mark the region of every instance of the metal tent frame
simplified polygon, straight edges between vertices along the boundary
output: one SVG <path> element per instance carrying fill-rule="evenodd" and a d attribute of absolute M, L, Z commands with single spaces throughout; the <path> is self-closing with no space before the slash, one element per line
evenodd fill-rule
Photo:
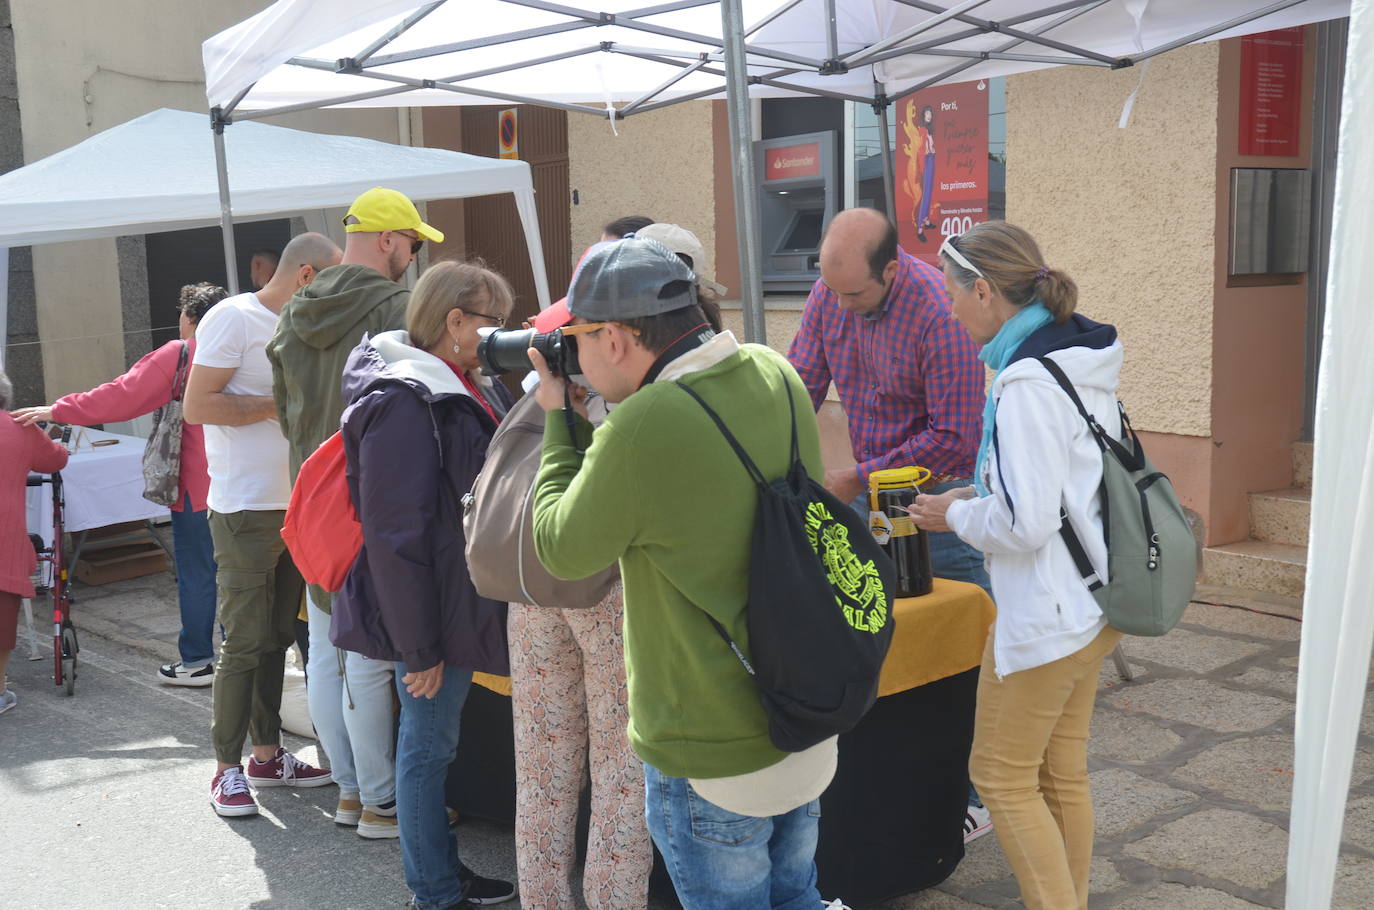
<path fill-rule="evenodd" d="M 997 21 L 973 15 L 992 0 L 963 0 L 952 5 L 921 0 L 890 0 L 893 5 L 930 14 L 916 23 L 857 49 L 842 54 L 837 11 L 847 0 L 782 0 L 758 22 L 745 27 L 742 0 L 675 0 L 612 14 L 543 0 L 499 0 L 506 5 L 560 16 L 562 21 L 531 28 L 389 53 L 381 53 L 450 0 L 434 0 L 419 6 L 352 56 L 332 60 L 298 56 L 285 61 L 291 66 L 375 80 L 384 88 L 310 102 L 247 110 L 239 107 L 257 83 L 249 84 L 227 103 L 210 110 L 219 173 L 226 260 L 233 262 L 232 207 L 225 165 L 224 128 L 231 123 L 305 110 L 395 98 L 401 106 L 407 93 L 435 90 L 490 101 L 540 105 L 617 121 L 685 101 L 724 96 L 728 103 L 745 337 L 753 343 L 765 340 L 765 324 L 759 273 L 759 212 L 754 190 L 757 182 L 750 139 L 749 88 L 759 86 L 775 94 L 837 99 L 871 105 L 877 115 L 884 149 L 891 145 L 885 110 L 903 95 L 952 79 L 987 61 L 1008 61 L 1029 67 L 1075 65 L 1114 69 L 1131 67 L 1176 48 L 1212 37 L 1312 0 L 1276 0 L 1153 47 L 1142 49 L 1127 56 L 1110 56 L 1054 37 L 1048 33 L 1114 0 L 1060 0 Z M 617 109 L 509 93 L 471 84 L 483 78 L 594 54 L 623 55 L 663 66 L 665 79 Z M 592 42 L 556 53 L 434 78 L 420 78 L 388 72 L 387 67 L 431 57 L 462 58 L 462 53 L 608 25 L 668 41 L 669 47 L 634 46 L 612 41 Z M 906 82 L 890 93 L 874 75 L 869 92 L 830 90 L 809 77 L 839 76 L 899 58 L 924 56 L 956 61 L 933 75 Z M 820 59 L 749 41 L 763 28 L 803 4 L 819 13 L 816 34 L 823 35 L 827 53 Z M 664 14 L 719 4 L 722 37 L 668 27 L 644 20 Z M 659 97 L 696 73 L 722 80 L 688 93 Z M 894 182 L 891 155 L 883 156 L 884 193 L 891 200 Z M 970 49 L 969 42 L 1004 35 L 1007 41 Z M 1138 26 L 1148 0 L 1136 0 Z M 692 52 L 681 49 L 682 41 L 697 46 Z M 954 22 L 967 27 L 951 31 Z M 1029 44 L 1036 53 L 1020 50 Z"/>

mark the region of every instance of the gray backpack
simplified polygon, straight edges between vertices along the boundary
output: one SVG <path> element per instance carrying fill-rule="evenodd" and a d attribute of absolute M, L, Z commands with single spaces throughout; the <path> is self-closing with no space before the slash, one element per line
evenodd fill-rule
<path fill-rule="evenodd" d="M 188 369 L 188 343 L 182 341 L 169 401 L 154 412 L 152 433 L 148 437 L 142 459 L 142 468 L 145 481 L 144 498 L 159 505 L 170 507 L 177 504 L 180 485 L 181 450 L 183 427 L 182 396 L 184 392 Z"/>
<path fill-rule="evenodd" d="M 1100 490 L 1103 524 L 1108 554 L 1108 579 L 1099 578 L 1065 512 L 1061 511 L 1061 534 L 1078 569 L 1110 625 L 1123 633 L 1141 636 L 1162 636 L 1175 626 L 1193 597 L 1198 567 L 1196 541 L 1171 482 L 1148 459 L 1122 405 L 1118 402 L 1122 425 L 1122 438 L 1114 440 L 1087 410 L 1063 370 L 1049 357 L 1038 357 L 1039 362 L 1054 377 L 1086 421 L 1102 453 L 1103 476 Z"/>
<path fill-rule="evenodd" d="M 486 460 L 469 493 L 462 498 L 466 557 L 473 586 L 480 595 L 494 600 L 554 608 L 591 608 L 607 597 L 619 576 L 618 563 L 588 578 L 570 581 L 556 578 L 540 564 L 534 549 L 532 503 L 534 483 L 539 469 L 546 416 L 530 393 L 513 406 L 502 421 L 488 447 Z M 606 415 L 603 401 L 597 396 L 587 403 L 597 424 Z"/>

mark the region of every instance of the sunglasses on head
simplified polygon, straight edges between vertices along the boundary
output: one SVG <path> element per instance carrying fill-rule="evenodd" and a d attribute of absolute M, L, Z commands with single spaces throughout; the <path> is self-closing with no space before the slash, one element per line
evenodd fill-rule
<path fill-rule="evenodd" d="M 965 269 L 978 277 L 987 279 L 985 275 L 966 258 L 954 245 L 954 237 L 947 237 L 939 249 L 939 255 L 946 256 Z"/>

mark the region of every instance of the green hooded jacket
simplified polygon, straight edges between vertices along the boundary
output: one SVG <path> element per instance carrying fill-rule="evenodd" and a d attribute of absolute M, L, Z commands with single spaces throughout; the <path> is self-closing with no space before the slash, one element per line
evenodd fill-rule
<path fill-rule="evenodd" d="M 290 475 L 293 482 L 302 464 L 320 444 L 339 429 L 342 411 L 341 378 L 347 358 L 364 336 L 404 328 L 404 314 L 411 292 L 368 266 L 340 265 L 323 269 L 310 284 L 299 290 L 283 307 L 275 334 L 265 350 L 273 369 L 273 392 L 281 429 L 290 446 Z"/>

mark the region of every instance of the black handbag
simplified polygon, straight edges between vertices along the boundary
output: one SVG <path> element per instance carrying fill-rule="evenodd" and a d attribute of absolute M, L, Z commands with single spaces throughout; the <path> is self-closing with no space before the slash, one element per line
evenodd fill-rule
<path fill-rule="evenodd" d="M 894 625 L 895 567 L 868 531 L 867 523 L 810 477 L 800 457 L 794 393 L 782 370 L 791 416 L 791 453 L 787 475 L 769 482 L 717 414 L 694 390 L 679 381 L 677 385 L 693 397 L 712 419 L 756 484 L 758 504 L 752 538 L 746 619 L 751 653 L 747 656 L 714 617 L 706 616 L 756 682 L 769 723 L 770 740 L 781 751 L 798 752 L 854 727 L 876 701 L 881 668 L 891 642 Z"/>

